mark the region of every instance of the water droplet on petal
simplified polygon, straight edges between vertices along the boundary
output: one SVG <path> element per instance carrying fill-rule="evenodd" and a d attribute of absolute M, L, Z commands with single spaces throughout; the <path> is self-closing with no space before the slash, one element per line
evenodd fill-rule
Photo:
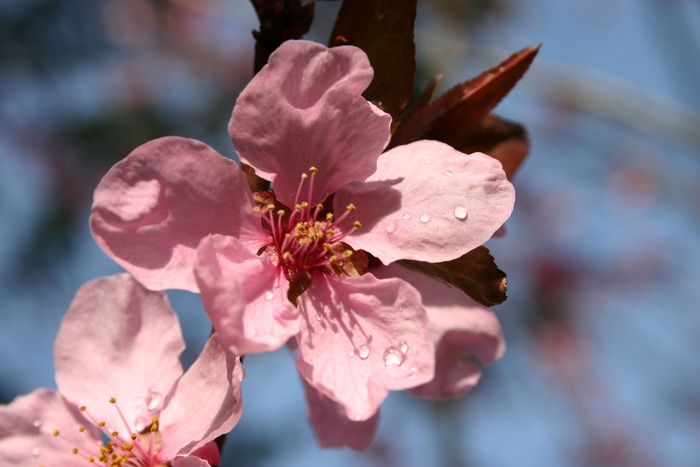
<path fill-rule="evenodd" d="M 146 426 L 146 420 L 142 417 L 138 416 L 135 420 L 134 425 L 136 432 L 142 432 Z"/>
<path fill-rule="evenodd" d="M 265 300 L 270 301 L 272 301 L 275 297 L 276 296 L 274 292 L 270 291 L 266 291 L 265 294 Z"/>
<path fill-rule="evenodd" d="M 403 363 L 404 357 L 403 353 L 397 348 L 392 346 L 387 348 L 384 353 L 383 357 L 385 366 L 399 366 Z"/>
<path fill-rule="evenodd" d="M 353 356 L 354 358 L 355 354 L 354 350 L 350 350 L 348 353 L 348 356 L 352 358 Z"/>
<path fill-rule="evenodd" d="M 33 426 L 36 428 L 40 428 L 42 426 L 43 422 L 42 420 L 38 419 L 33 422 Z"/>
<path fill-rule="evenodd" d="M 390 223 L 386 225 L 386 232 L 389 234 L 391 234 L 396 231 L 397 227 L 396 223 L 394 222 L 390 222 Z"/>
<path fill-rule="evenodd" d="M 403 214 L 402 219 L 406 220 L 410 220 L 412 218 L 412 214 L 408 212 L 407 212 Z"/>
<path fill-rule="evenodd" d="M 322 319 L 322 315 L 319 313 L 318 312 L 315 316 L 315 318 L 317 321 L 321 321 Z"/>
<path fill-rule="evenodd" d="M 404 355 L 408 352 L 409 347 L 407 342 L 406 341 L 402 341 L 400 342 L 399 343 L 399 347 L 401 351 Z"/>
<path fill-rule="evenodd" d="M 446 170 L 442 173 L 446 176 L 454 176 L 454 172 L 450 170 Z"/>
<path fill-rule="evenodd" d="M 363 344 L 364 345 L 359 346 L 358 349 L 358 354 L 359 358 L 363 360 L 367 359 L 370 353 L 370 350 L 368 346 Z"/>
<path fill-rule="evenodd" d="M 468 214 L 467 208 L 463 206 L 456 206 L 454 210 L 454 215 L 457 219 L 461 220 L 465 220 L 467 218 Z"/>
<path fill-rule="evenodd" d="M 431 217 L 429 214 L 425 213 L 421 215 L 419 219 L 421 223 L 427 223 L 430 221 Z"/>
<path fill-rule="evenodd" d="M 39 457 L 41 454 L 41 450 L 38 446 L 34 446 L 31 451 L 32 456 L 37 457 Z"/>
<path fill-rule="evenodd" d="M 149 411 L 153 411 L 156 410 L 161 401 L 161 397 L 160 393 L 157 392 L 152 390 L 153 391 L 150 391 L 147 397 L 147 406 Z"/>

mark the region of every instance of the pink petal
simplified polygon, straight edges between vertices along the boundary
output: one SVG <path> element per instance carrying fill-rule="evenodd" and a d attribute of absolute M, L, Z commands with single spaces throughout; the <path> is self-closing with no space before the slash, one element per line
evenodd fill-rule
<path fill-rule="evenodd" d="M 202 459 L 207 461 L 209 465 L 213 465 L 218 466 L 221 462 L 220 452 L 216 440 L 214 440 L 205 444 L 201 447 L 195 450 L 191 454 L 191 456 Z M 243 373 L 242 366 L 238 366 L 241 370 L 241 378 Z"/>
<path fill-rule="evenodd" d="M 237 424 L 242 412 L 242 405 L 240 391 L 240 383 L 243 377 L 242 367 L 237 358 L 225 350 L 218 337 L 215 333 L 208 341 L 199 357 L 177 383 L 170 400 L 160 415 L 160 428 L 163 438 L 163 446 L 162 455 L 166 458 L 172 458 L 178 455 L 188 455 L 224 433 L 228 433 Z"/>
<path fill-rule="evenodd" d="M 162 402 L 182 373 L 179 357 L 184 347 L 179 323 L 164 294 L 147 290 L 126 273 L 90 281 L 80 288 L 62 322 L 55 342 L 54 353 L 57 383 L 60 391 L 68 400 L 79 406 L 87 406 L 88 412 L 99 421 L 106 421 L 108 430 L 136 432 L 137 412 L 149 419 L 160 411 Z M 119 416 L 117 408 L 125 415 L 130 426 L 126 427 Z M 111 397 L 116 398 L 116 405 L 109 402 Z"/>
<path fill-rule="evenodd" d="M 167 137 L 148 142 L 136 149 L 107 173 L 96 189 L 92 208 L 91 229 L 98 244 L 106 253 L 147 287 L 156 290 L 174 288 L 198 292 L 192 271 L 196 247 L 202 238 L 211 233 L 223 233 L 235 236 L 253 245 L 259 239 L 259 217 L 252 213 L 252 201 L 245 176 L 235 162 L 222 156 L 205 144 L 195 140 L 176 137 Z"/>
<path fill-rule="evenodd" d="M 172 461 L 172 467 L 210 467 L 211 464 L 207 461 L 195 456 L 187 456 L 189 457 L 180 458 Z"/>
<path fill-rule="evenodd" d="M 329 49 L 317 43 L 305 41 L 286 41 L 270 56 L 268 64 L 256 75 L 238 97 L 229 126 L 229 133 L 242 161 L 254 167 L 258 175 L 273 182 L 277 199 L 287 206 L 293 206 L 300 176 L 314 166 L 320 169 L 314 180 L 314 191 L 311 199 L 301 198 L 313 205 L 321 201 L 344 184 L 356 180 L 363 180 L 374 172 L 377 158 L 389 141 L 391 117 L 362 98 L 361 94 L 372 80 L 373 72 L 366 55 L 358 48 L 347 46 Z"/>
<path fill-rule="evenodd" d="M 514 190 L 498 161 L 481 153 L 466 155 L 440 142 L 424 140 L 395 148 L 383 154 L 378 160 L 376 173 L 367 179 L 367 183 L 354 183 L 344 187 L 337 193 L 334 201 L 335 211 L 340 213 L 349 202 L 355 204 L 357 208 L 351 219 L 361 221 L 362 227 L 344 240 L 353 247 L 370 252 L 386 264 L 401 259 L 411 259 L 432 262 L 439 262 L 456 258 L 487 241 L 511 214 L 515 197 Z"/>
<path fill-rule="evenodd" d="M 8 405 L 0 405 L 0 465 L 18 467 L 36 467 L 41 465 L 54 466 L 74 465 L 79 458 L 71 452 L 72 448 L 77 448 L 80 456 L 96 454 L 100 445 L 99 434 L 82 416 L 76 407 L 68 403 L 55 391 L 44 389 L 38 389 L 29 394 L 18 397 Z M 84 432 L 79 431 L 80 426 L 88 426 Z M 59 430 L 59 437 L 53 436 L 54 430 Z"/>
<path fill-rule="evenodd" d="M 373 272 L 382 277 L 401 277 L 420 291 L 429 319 L 429 333 L 436 347 L 436 358 L 435 377 L 430 383 L 410 389 L 410 393 L 417 396 L 434 399 L 445 399 L 461 397 L 475 386 L 479 381 L 483 368 L 499 359 L 504 354 L 506 346 L 498 319 L 490 309 L 477 303 L 460 291 L 435 280 L 427 276 L 396 265 L 392 265 Z"/>
<path fill-rule="evenodd" d="M 365 449 L 371 444 L 377 429 L 379 417 L 379 410 L 369 420 L 359 421 L 353 421 L 348 419 L 343 408 L 338 404 L 315 389 L 304 380 L 304 384 L 309 408 L 309 418 L 317 438 L 321 447 L 328 448 L 342 447 L 347 446 L 357 451 L 361 451 Z"/>
<path fill-rule="evenodd" d="M 248 250 L 246 246 L 234 238 L 215 235 L 204 239 L 200 245 L 195 271 L 204 306 L 224 345 L 237 355 L 274 350 L 284 345 L 287 340 L 299 332 L 298 312 L 287 299 L 289 284 L 265 254 L 258 256 Z"/>
<path fill-rule="evenodd" d="M 390 390 L 406 389 L 432 380 L 434 369 L 434 347 L 426 333 L 427 319 L 417 291 L 402 279 L 378 279 L 369 273 L 357 278 L 335 278 L 319 273 L 314 276 L 311 288 L 302 297 L 302 316 L 297 368 L 305 379 L 315 388 L 344 407 L 347 417 L 356 421 L 367 420 L 374 415 Z"/>

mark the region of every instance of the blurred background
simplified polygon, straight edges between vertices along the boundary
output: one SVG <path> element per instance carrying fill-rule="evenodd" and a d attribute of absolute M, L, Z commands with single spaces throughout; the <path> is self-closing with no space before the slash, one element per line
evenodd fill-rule
<path fill-rule="evenodd" d="M 227 438 L 224 466 L 368 465 L 387 466 L 700 466 L 700 98 L 700 4 L 695 0 L 532 0 L 420 0 L 416 30 L 419 88 L 443 71 L 443 90 L 480 73 L 526 45 L 544 44 L 533 66 L 495 113 L 528 127 L 532 151 L 514 179 L 518 200 L 506 235 L 487 244 L 509 278 L 509 301 L 497 307 L 509 348 L 504 358 L 486 371 L 479 386 L 461 401 L 432 403 L 393 393 L 383 407 L 378 437 L 366 452 L 318 449 L 306 419 L 305 398 L 289 352 L 247 357 L 243 420 Z M 87 225 L 93 189 L 106 170 L 140 144 L 166 134 L 202 139 L 223 154 L 235 157 L 225 128 L 236 96 L 252 76 L 253 42 L 251 31 L 259 26 L 252 5 L 242 0 L 4 0 L 0 8 L 0 403 L 40 386 L 54 387 L 52 353 L 54 335 L 75 291 L 86 280 L 120 271 L 94 244 Z M 172 292 L 171 301 L 181 317 L 188 345 L 185 362 L 191 362 L 202 346 L 210 328 L 197 296 Z M 310 38 L 326 43 L 339 3 L 319 1 Z"/>

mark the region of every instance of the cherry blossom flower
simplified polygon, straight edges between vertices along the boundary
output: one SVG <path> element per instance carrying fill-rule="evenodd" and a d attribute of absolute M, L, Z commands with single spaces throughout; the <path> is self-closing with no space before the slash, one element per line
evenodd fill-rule
<path fill-rule="evenodd" d="M 22 467 L 99 465 L 122 466 L 160 466 L 187 467 L 219 465 L 219 452 L 213 440 L 232 429 L 241 416 L 240 385 L 242 369 L 236 358 L 227 353 L 215 334 L 210 338 L 199 357 L 184 374 L 179 360 L 184 344 L 177 318 L 163 294 L 147 290 L 125 274 L 95 280 L 80 288 L 63 321 L 56 340 L 54 352 L 58 390 L 39 389 L 0 408 L 0 464 Z"/>
<path fill-rule="evenodd" d="M 347 46 L 330 49 L 305 40 L 285 42 L 239 96 L 228 129 L 241 160 L 273 184 L 274 192 L 250 194 L 244 172 L 237 165 L 201 142 L 177 137 L 162 138 L 142 145 L 113 167 L 96 188 L 91 225 L 96 241 L 110 256 L 150 289 L 179 288 L 201 293 L 203 303 L 223 343 L 237 354 L 275 350 L 294 337 L 298 346 L 297 368 L 305 380 L 325 397 L 340 404 L 348 418 L 357 422 L 372 418 L 389 391 L 409 388 L 433 381 L 435 350 L 427 329 L 428 318 L 417 290 L 402 278 L 378 278 L 367 270 L 367 252 L 385 264 L 401 259 L 436 262 L 454 259 L 486 241 L 510 217 L 515 193 L 498 161 L 479 153 L 467 155 L 436 141 L 420 141 L 382 152 L 390 140 L 391 117 L 360 96 L 374 76 L 366 55 L 358 48 Z"/>

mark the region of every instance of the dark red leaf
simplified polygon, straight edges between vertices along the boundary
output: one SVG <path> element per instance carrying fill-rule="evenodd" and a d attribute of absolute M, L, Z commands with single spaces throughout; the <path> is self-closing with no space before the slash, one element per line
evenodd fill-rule
<path fill-rule="evenodd" d="M 526 131 L 521 125 L 500 118 L 491 114 L 483 118 L 468 130 L 455 148 L 466 153 L 483 152 L 500 161 L 508 177 L 510 180 L 529 152 L 529 142 Z"/>
<path fill-rule="evenodd" d="M 472 80 L 457 85 L 429 105 L 405 118 L 398 127 L 390 145 L 391 147 L 422 139 L 434 139 L 455 146 L 464 136 L 464 132 L 488 114 L 513 87 L 528 69 L 539 49 L 539 45 L 526 48 L 513 55 L 496 67 L 488 70 Z"/>
<path fill-rule="evenodd" d="M 416 0 L 344 0 L 330 39 L 330 46 L 349 44 L 362 48 L 367 54 L 374 69 L 374 79 L 364 94 L 365 98 L 373 102 L 395 118 L 406 108 L 412 92 L 415 72 L 415 46 L 413 40 L 414 23 L 416 15 Z"/>
<path fill-rule="evenodd" d="M 486 306 L 491 306 L 502 303 L 507 298 L 506 294 L 507 282 L 505 273 L 496 266 L 494 259 L 486 247 L 480 246 L 457 259 L 439 263 L 429 263 L 411 260 L 402 260 L 401 264 L 409 268 L 429 275 L 461 290 L 478 302 Z"/>
<path fill-rule="evenodd" d="M 301 0 L 251 0 L 260 22 L 260 29 L 252 32 L 256 41 L 254 70 L 256 74 L 267 62 L 270 54 L 285 41 L 291 39 L 298 39 L 308 32 L 312 22 L 314 13 L 314 2 L 303 5 Z"/>

